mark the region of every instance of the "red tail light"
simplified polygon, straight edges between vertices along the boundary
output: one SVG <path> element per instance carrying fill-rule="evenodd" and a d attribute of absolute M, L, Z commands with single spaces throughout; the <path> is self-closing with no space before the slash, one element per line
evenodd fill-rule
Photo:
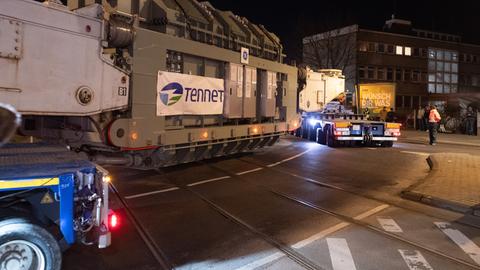
<path fill-rule="evenodd" d="M 113 212 L 112 211 L 109 215 L 108 222 L 110 224 L 108 224 L 109 229 L 114 229 L 118 227 L 119 225 L 119 219 L 117 215 Z"/>

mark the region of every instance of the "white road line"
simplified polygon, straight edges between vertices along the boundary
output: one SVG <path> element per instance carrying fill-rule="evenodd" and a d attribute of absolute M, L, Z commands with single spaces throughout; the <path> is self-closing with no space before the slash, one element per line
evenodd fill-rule
<path fill-rule="evenodd" d="M 328 235 L 329 235 L 350 225 L 350 223 L 345 222 L 341 222 L 318 233 L 306 239 L 299 242 L 298 242 L 292 246 L 293 248 L 298 249 L 302 248 L 308 245 L 317 240 L 324 238 Z"/>
<path fill-rule="evenodd" d="M 263 258 L 252 262 L 248 264 L 238 268 L 235 270 L 252 270 L 257 268 L 274 261 L 279 259 L 283 257 L 285 255 L 284 254 L 280 252 L 275 252 L 277 253 L 273 253 L 273 254 Z"/>
<path fill-rule="evenodd" d="M 366 149 L 373 150 L 377 150 L 377 148 L 373 148 L 369 147 Z"/>
<path fill-rule="evenodd" d="M 254 169 L 253 169 L 237 173 L 235 174 L 238 175 L 242 175 L 247 174 L 253 172 L 259 171 L 263 169 L 264 168 L 256 168 Z"/>
<path fill-rule="evenodd" d="M 332 266 L 334 270 L 356 270 L 355 264 L 346 240 L 342 238 L 327 238 L 327 243 L 329 250 Z"/>
<path fill-rule="evenodd" d="M 347 222 L 341 222 L 328 228 L 320 232 L 294 244 L 291 247 L 295 249 L 299 249 L 304 247 L 312 243 L 346 227 L 351 224 Z M 284 256 L 283 253 L 278 252 L 281 256 L 276 255 L 277 253 L 271 255 L 253 262 L 247 265 L 237 269 L 238 270 L 254 269 L 263 265 L 267 264 Z M 370 216 L 383 210 L 390 206 L 385 204 L 386 205 L 381 205 L 358 215 L 353 218 L 359 220 Z"/>
<path fill-rule="evenodd" d="M 126 196 L 125 199 L 132 199 L 147 196 L 156 194 L 161 193 L 169 192 L 172 191 L 180 189 L 176 187 L 173 187 L 171 188 L 160 190 L 149 192 L 134 195 Z"/>
<path fill-rule="evenodd" d="M 385 204 L 378 206 L 370 210 L 360 214 L 354 217 L 354 219 L 359 220 L 366 218 L 375 214 L 389 207 L 389 205 Z"/>
<path fill-rule="evenodd" d="M 307 150 L 303 152 L 288 158 L 282 160 L 278 162 L 277 162 L 267 165 L 267 167 L 273 167 L 285 162 L 299 157 L 310 151 L 311 150 Z"/>
<path fill-rule="evenodd" d="M 451 224 L 447 222 L 434 222 L 434 224 L 454 242 L 468 255 L 470 256 L 472 260 L 476 263 L 480 265 L 480 250 L 479 246 L 472 241 L 460 231 L 451 227 Z"/>
<path fill-rule="evenodd" d="M 210 179 L 205 180 L 193 183 L 186 185 L 189 187 L 203 184 L 207 183 L 221 180 L 231 178 L 230 176 L 223 176 L 221 177 Z"/>
<path fill-rule="evenodd" d="M 390 232 L 398 233 L 402 233 L 403 231 L 400 227 L 395 221 L 395 220 L 389 217 L 377 217 L 377 220 L 384 230 Z"/>
<path fill-rule="evenodd" d="M 426 157 L 430 156 L 430 153 L 422 152 L 406 151 L 400 151 L 401 153 L 412 154 L 422 156 L 428 156 Z"/>
<path fill-rule="evenodd" d="M 400 249 L 397 251 L 399 251 L 405 262 L 410 270 L 420 270 L 418 269 L 427 270 L 433 270 L 433 269 L 420 252 L 421 251 L 413 250 L 406 250 Z"/>

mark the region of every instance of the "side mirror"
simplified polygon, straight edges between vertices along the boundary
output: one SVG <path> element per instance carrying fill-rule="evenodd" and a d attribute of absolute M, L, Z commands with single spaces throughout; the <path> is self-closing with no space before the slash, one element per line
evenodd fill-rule
<path fill-rule="evenodd" d="M 10 139 L 15 133 L 21 122 L 21 117 L 19 113 L 11 106 L 7 104 L 0 103 L 0 146 L 9 141 Z"/>

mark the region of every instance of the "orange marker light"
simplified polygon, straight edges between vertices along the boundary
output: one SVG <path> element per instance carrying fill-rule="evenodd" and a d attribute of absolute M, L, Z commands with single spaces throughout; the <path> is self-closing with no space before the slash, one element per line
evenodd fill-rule
<path fill-rule="evenodd" d="M 130 136 L 131 136 L 131 139 L 135 141 L 136 140 L 138 139 L 138 133 L 136 132 L 132 132 Z"/>
<path fill-rule="evenodd" d="M 203 139 L 207 139 L 209 135 L 208 131 L 206 131 L 201 134 L 201 135 Z"/>
<path fill-rule="evenodd" d="M 252 130 L 252 131 L 254 134 L 258 133 L 258 128 L 256 127 L 255 126 Z"/>

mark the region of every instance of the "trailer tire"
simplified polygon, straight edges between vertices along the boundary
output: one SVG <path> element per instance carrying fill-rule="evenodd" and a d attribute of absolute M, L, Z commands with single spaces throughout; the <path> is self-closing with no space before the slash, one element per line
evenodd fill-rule
<path fill-rule="evenodd" d="M 329 147 L 337 147 L 338 145 L 338 143 L 334 138 L 332 130 L 329 126 L 327 129 L 326 140 L 326 142 Z"/>
<path fill-rule="evenodd" d="M 316 133 L 316 142 L 320 144 L 325 145 L 326 143 L 326 136 L 322 128 L 317 128 Z"/>
<path fill-rule="evenodd" d="M 62 254 L 57 241 L 47 230 L 37 225 L 30 223 L 27 219 L 14 217 L 0 221 L 0 256 L 6 264 L 10 263 L 13 267 L 17 266 L 22 269 L 22 265 L 29 270 L 31 265 L 35 269 L 43 266 L 41 269 L 61 270 Z"/>

